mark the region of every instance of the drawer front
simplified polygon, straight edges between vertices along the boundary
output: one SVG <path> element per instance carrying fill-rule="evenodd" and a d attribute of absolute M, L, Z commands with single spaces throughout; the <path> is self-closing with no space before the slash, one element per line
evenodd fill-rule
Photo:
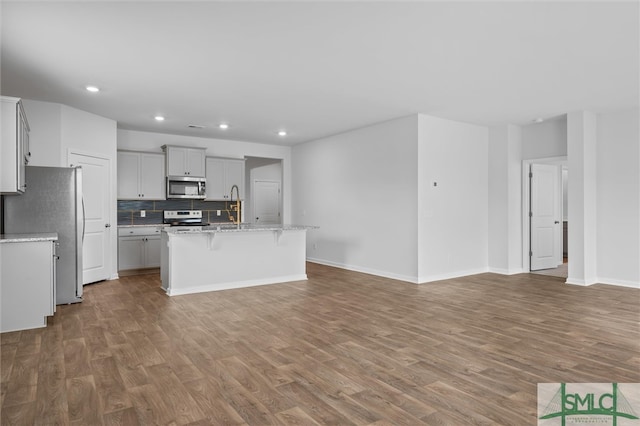
<path fill-rule="evenodd" d="M 160 235 L 163 226 L 144 226 L 142 227 L 122 227 L 118 228 L 118 235 L 122 237 L 123 236 L 145 236 Z"/>

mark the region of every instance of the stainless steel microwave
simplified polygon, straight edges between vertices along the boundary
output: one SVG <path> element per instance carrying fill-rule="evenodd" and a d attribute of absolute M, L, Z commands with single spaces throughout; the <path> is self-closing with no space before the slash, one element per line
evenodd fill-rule
<path fill-rule="evenodd" d="M 206 178 L 185 176 L 169 176 L 167 179 L 166 192 L 167 190 L 166 199 L 205 199 L 206 195 Z"/>

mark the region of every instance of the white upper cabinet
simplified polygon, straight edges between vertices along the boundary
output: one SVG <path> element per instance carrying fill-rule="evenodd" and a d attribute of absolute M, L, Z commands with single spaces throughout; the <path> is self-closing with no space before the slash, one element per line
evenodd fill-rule
<path fill-rule="evenodd" d="M 233 185 L 237 185 L 239 189 L 240 199 L 244 199 L 244 184 L 245 164 L 244 160 L 206 157 L 206 177 L 207 181 L 206 196 L 206 200 L 230 200 L 231 189 Z"/>
<path fill-rule="evenodd" d="M 165 189 L 165 159 L 163 154 L 136 152 L 118 151 L 118 199 L 145 199 L 162 200 L 166 198 Z"/>
<path fill-rule="evenodd" d="M 29 160 L 30 155 L 29 148 L 29 126 L 20 99 L 16 98 L 3 96 L 1 99 L 1 115 L 0 119 L 1 123 L 0 162 L 1 173 L 0 178 L 0 192 L 3 194 L 20 194 L 25 191 L 27 184 L 25 180 L 25 167 Z"/>
<path fill-rule="evenodd" d="M 202 148 L 189 148 L 165 145 L 161 148 L 165 151 L 166 157 L 166 166 L 167 176 L 182 176 L 205 177 L 205 163 L 206 149 Z"/>

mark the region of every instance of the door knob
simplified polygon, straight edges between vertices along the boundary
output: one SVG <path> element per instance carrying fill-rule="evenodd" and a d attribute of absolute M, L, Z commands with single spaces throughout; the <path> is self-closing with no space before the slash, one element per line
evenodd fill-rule
<path fill-rule="evenodd" d="M 111 225 L 107 223 L 106 225 L 105 223 L 105 228 L 110 228 L 111 226 Z"/>
<path fill-rule="evenodd" d="M 557 224 L 561 223 L 558 221 L 553 222 L 556 224 Z"/>

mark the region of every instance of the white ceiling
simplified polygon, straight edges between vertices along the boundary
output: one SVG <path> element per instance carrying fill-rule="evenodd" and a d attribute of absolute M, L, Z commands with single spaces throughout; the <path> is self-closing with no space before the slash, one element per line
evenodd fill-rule
<path fill-rule="evenodd" d="M 296 144 L 405 115 L 420 113 L 484 125 L 527 124 L 537 117 L 549 118 L 571 111 L 585 109 L 600 112 L 639 106 L 639 1 L 615 2 L 337 2 L 57 2 L 2 2 L 1 94 L 60 103 L 116 120 L 119 128 L 279 144 Z M 83 88 L 88 84 L 98 85 L 103 91 L 92 95 Z M 231 127 L 225 131 L 217 129 L 218 122 L 228 122 Z M 152 120 L 157 113 L 167 116 L 162 124 Z M 284 139 L 275 133 L 284 128 L 290 133 Z M 202 130 L 188 129 L 189 124 L 208 126 Z"/>

